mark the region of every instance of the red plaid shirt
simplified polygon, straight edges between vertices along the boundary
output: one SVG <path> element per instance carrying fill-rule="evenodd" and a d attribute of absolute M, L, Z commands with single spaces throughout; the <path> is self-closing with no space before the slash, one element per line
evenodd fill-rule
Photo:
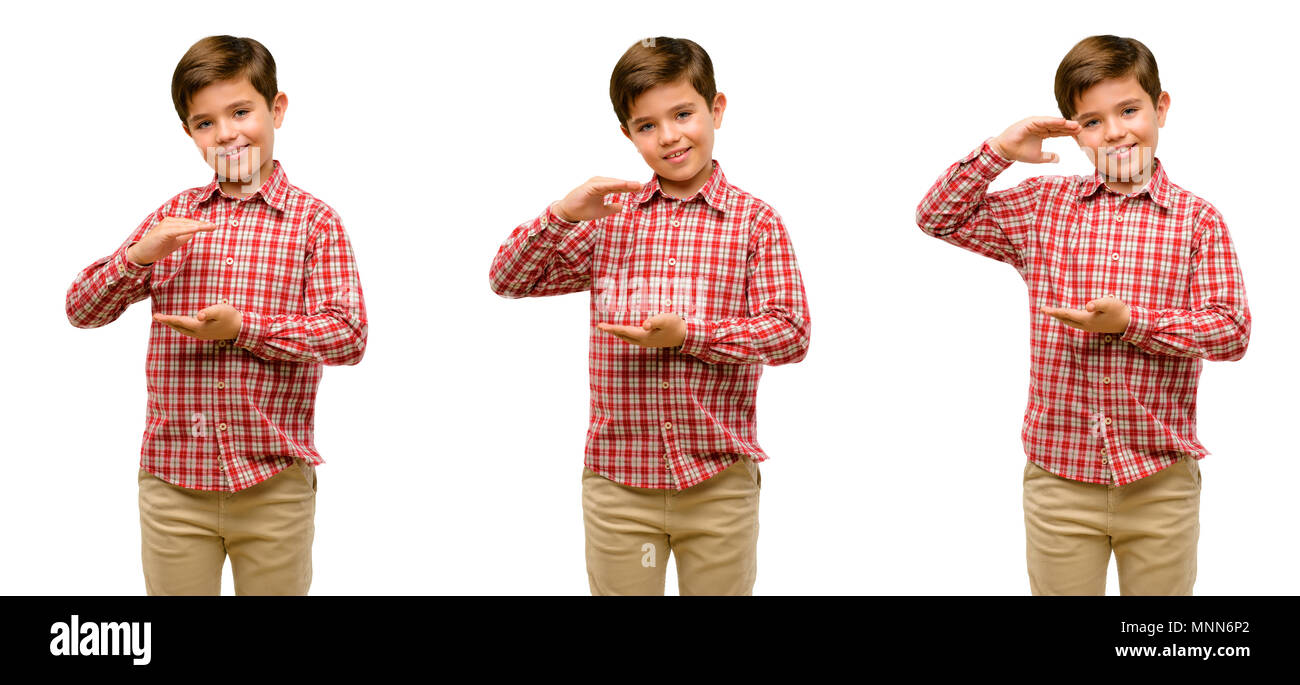
<path fill-rule="evenodd" d="M 507 297 L 543 296 L 590 290 L 590 424 L 587 435 L 585 465 L 600 475 L 632 487 L 684 490 L 713 476 L 746 454 L 757 462 L 768 458 L 756 441 L 755 397 L 762 366 L 797 362 L 806 356 L 810 326 L 803 284 L 792 247 L 779 215 L 767 204 L 728 183 L 715 161 L 713 173 L 698 194 L 682 201 L 663 194 L 655 177 L 638 192 L 612 195 L 625 209 L 604 219 L 576 224 L 561 221 L 548 210 L 512 231 L 493 261 L 490 275 L 493 291 Z M 649 315 L 675 311 L 688 323 L 683 347 L 650 349 L 630 344 L 596 328 L 597 322 L 639 326 Z"/>
<path fill-rule="evenodd" d="M 1011 189 L 985 194 L 994 177 L 1011 165 L 985 144 L 945 171 L 917 208 L 917 223 L 925 232 L 966 249 L 1013 265 L 1027 282 L 1031 315 L 1031 386 L 1021 435 L 1030 461 L 1061 477 L 1087 482 L 1124 485 L 1159 471 L 1186 454 L 1199 459 L 1209 453 L 1195 436 L 1196 391 L 1202 360 L 1239 360 L 1246 352 L 1251 321 L 1237 258 L 1222 216 L 1212 205 L 1169 181 L 1158 159 L 1152 179 L 1143 189 L 1126 196 L 1109 190 L 1098 172 L 1090 177 L 1045 176 L 1030 179 Z M 1038 310 L 1043 305 L 1083 309 L 1088 301 L 1110 295 L 1130 306 L 1131 322 L 1122 334 L 1090 333 L 1065 325 Z"/>
<path fill-rule="evenodd" d="M 148 411 L 141 452 L 141 467 L 168 483 L 200 490 L 239 491 L 268 479 L 300 457 L 312 465 L 323 463 L 314 445 L 314 401 L 323 365 L 356 364 L 363 356 L 367 332 L 366 310 L 351 247 L 339 217 L 328 205 L 289 183 L 278 160 L 271 175 L 254 194 L 242 200 L 224 194 L 216 182 L 180 193 L 146 218 L 114 253 L 83 269 L 67 293 L 67 315 L 77 328 L 99 327 L 114 321 L 131 304 L 150 296 L 154 313 L 189 315 L 217 303 L 228 303 L 243 314 L 239 337 L 226 341 L 196 340 L 153 321 L 147 358 Z M 196 234 L 186 245 L 149 266 L 139 266 L 126 259 L 126 250 L 167 215 L 217 223 L 217 231 Z"/>

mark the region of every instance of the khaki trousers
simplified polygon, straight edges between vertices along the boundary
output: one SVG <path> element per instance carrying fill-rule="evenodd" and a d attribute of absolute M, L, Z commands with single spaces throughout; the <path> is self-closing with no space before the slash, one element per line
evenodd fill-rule
<path fill-rule="evenodd" d="M 1196 573 L 1196 551 L 1199 533 L 1200 470 L 1195 458 L 1185 457 L 1162 470 L 1125 486 L 1088 483 L 1061 478 L 1029 462 L 1024 471 L 1024 508 L 1029 578 L 1033 595 L 1104 595 L 1108 563 L 1112 549 L 1115 555 L 1121 595 L 1191 595 Z"/>
<path fill-rule="evenodd" d="M 230 556 L 236 595 L 306 595 L 312 579 L 311 547 L 313 542 L 316 485 L 315 468 L 296 458 L 294 464 L 264 482 L 235 493 L 189 489 L 172 485 L 141 469 L 139 473 L 139 503 L 142 539 L 142 559 L 148 595 L 220 595 L 221 574 L 226 554 Z"/>
<path fill-rule="evenodd" d="M 612 481 L 584 468 L 582 482 L 587 568 L 592 595 L 664 595 L 666 564 L 671 553 L 676 559 L 680 595 L 750 595 L 755 581 L 760 481 L 759 467 L 746 457 L 700 484 L 680 491 L 629 487 Z"/>

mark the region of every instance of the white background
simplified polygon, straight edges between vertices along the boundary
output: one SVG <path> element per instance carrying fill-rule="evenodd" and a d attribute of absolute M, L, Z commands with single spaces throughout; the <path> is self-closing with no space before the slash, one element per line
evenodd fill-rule
<path fill-rule="evenodd" d="M 142 594 L 135 471 L 146 406 L 144 367 L 150 305 L 140 302 L 108 328 L 78 331 L 65 321 L 63 295 L 79 269 L 114 250 L 143 217 L 181 189 L 205 184 L 212 174 L 179 125 L 168 93 L 173 66 L 193 41 L 218 32 L 258 38 L 274 53 L 289 107 L 275 146 L 291 181 L 337 208 L 354 243 L 369 312 L 370 344 L 361 366 L 327 369 L 318 398 L 317 445 L 329 464 L 320 468 L 313 594 L 586 594 L 579 479 L 587 414 L 587 295 L 516 301 L 499 299 L 487 288 L 488 265 L 508 231 L 593 174 L 648 181 L 649 171 L 619 131 L 607 96 L 609 72 L 626 46 L 649 35 L 689 36 L 709 50 L 729 104 L 714 152 L 731 181 L 772 204 L 785 218 L 804 274 L 813 322 L 812 350 L 804 363 L 767 370 L 759 392 L 760 440 L 766 450 L 757 594 L 1026 594 L 1019 435 L 1029 379 L 1026 287 L 1012 268 L 924 236 L 914 225 L 915 205 L 947 165 L 1026 115 L 1056 115 L 1051 85 L 1059 59 L 1080 38 L 1100 32 L 1139 37 L 1155 52 L 1172 105 L 1158 151 L 1174 182 L 1212 201 L 1225 216 L 1241 259 L 1254 320 L 1252 344 L 1243 362 L 1206 364 L 1199 397 L 1200 437 L 1214 454 L 1205 460 L 1197 594 L 1295 594 L 1295 483 L 1296 287 L 1295 149 L 1286 125 L 1297 108 L 1293 27 L 1267 3 L 983 4 L 805 3 L 326 3 L 237 6 L 18 4 L 6 13 L 3 126 L 6 163 L 0 166 L 8 323 L 4 346 L 2 594 Z M 1054 139 L 1060 165 L 1012 167 L 994 188 L 1042 173 L 1091 173 L 1070 139 Z"/>

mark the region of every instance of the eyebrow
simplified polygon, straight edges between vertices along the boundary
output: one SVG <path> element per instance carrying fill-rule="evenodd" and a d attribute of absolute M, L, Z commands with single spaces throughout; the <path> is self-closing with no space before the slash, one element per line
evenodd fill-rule
<path fill-rule="evenodd" d="M 1116 109 L 1123 108 L 1136 103 L 1140 104 L 1143 100 L 1139 97 L 1135 97 L 1124 100 L 1116 105 Z M 1099 112 L 1086 112 L 1088 113 L 1079 114 L 1074 117 L 1075 120 L 1080 120 L 1095 116 Z"/>
<path fill-rule="evenodd" d="M 254 103 L 250 100 L 239 100 L 227 106 L 227 109 L 232 109 L 252 106 Z M 211 116 L 206 113 L 199 113 L 197 114 L 193 114 L 188 118 L 188 123 L 192 124 L 201 119 L 207 118 Z"/>
<path fill-rule="evenodd" d="M 687 108 L 697 106 L 694 102 L 687 101 L 678 104 L 669 109 L 670 112 L 678 111 Z M 651 121 L 655 118 L 651 116 L 643 116 L 632 120 L 630 123 L 630 127 L 637 127 L 641 122 Z"/>

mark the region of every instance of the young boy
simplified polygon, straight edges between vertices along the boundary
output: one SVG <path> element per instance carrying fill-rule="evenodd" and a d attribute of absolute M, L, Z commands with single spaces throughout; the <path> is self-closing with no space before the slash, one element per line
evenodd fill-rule
<path fill-rule="evenodd" d="M 150 296 L 154 313 L 147 359 L 148 419 L 143 438 L 139 490 L 144 575 L 149 595 L 219 594 L 222 564 L 230 554 L 236 594 L 306 594 L 310 585 L 316 485 L 314 466 L 323 463 L 313 440 L 314 398 L 324 364 L 356 364 L 363 356 L 367 332 L 365 308 L 352 250 L 339 217 L 329 206 L 289 183 L 281 164 L 273 158 L 274 129 L 281 127 L 288 97 L 277 90 L 274 59 L 264 46 L 253 39 L 214 35 L 196 42 L 178 63 L 172 82 L 173 100 L 183 128 L 217 174 L 208 185 L 181 192 L 147 217 L 115 252 L 83 270 L 67 293 L 67 315 L 77 328 L 99 327 L 116 320 L 130 304 Z"/>
<path fill-rule="evenodd" d="M 623 133 L 655 173 L 648 184 L 594 177 L 513 231 L 497 253 L 490 274 L 493 291 L 505 297 L 544 296 L 591 290 L 590 376 L 591 414 L 582 484 L 589 586 L 593 594 L 663 594 L 668 553 L 676 554 L 680 594 L 750 594 L 755 580 L 760 476 L 757 463 L 768 458 L 756 442 L 754 403 L 762 366 L 798 362 L 806 355 L 810 330 L 804 289 L 792 247 L 780 218 L 770 206 L 728 182 L 712 156 L 714 130 L 720 127 L 727 99 L 715 87 L 710 56 L 691 40 L 658 37 L 635 44 L 621 57 L 611 76 L 610 96 Z"/>
<path fill-rule="evenodd" d="M 1054 92 L 1063 118 L 1031 117 L 1015 124 L 950 167 L 920 203 L 916 219 L 924 232 L 1016 267 L 1028 285 L 1031 307 L 1031 387 L 1022 436 L 1028 460 L 1023 481 L 1029 579 L 1034 594 L 1104 594 L 1109 555 L 1114 550 L 1122 594 L 1191 594 L 1195 577 L 1201 480 L 1197 460 L 1209 453 L 1195 437 L 1195 393 L 1202 360 L 1238 360 L 1246 352 L 1251 321 L 1240 271 L 1224 220 L 1214 206 L 1171 182 L 1155 154 L 1159 127 L 1164 125 L 1171 97 L 1161 90 L 1155 59 L 1145 45 L 1131 38 L 1093 36 L 1078 43 L 1059 64 Z M 1033 177 L 1012 189 L 986 194 L 989 183 L 1014 162 L 1056 162 L 1057 155 L 1041 151 L 1043 139 L 1072 135 L 1097 168 L 1091 177 Z"/>

